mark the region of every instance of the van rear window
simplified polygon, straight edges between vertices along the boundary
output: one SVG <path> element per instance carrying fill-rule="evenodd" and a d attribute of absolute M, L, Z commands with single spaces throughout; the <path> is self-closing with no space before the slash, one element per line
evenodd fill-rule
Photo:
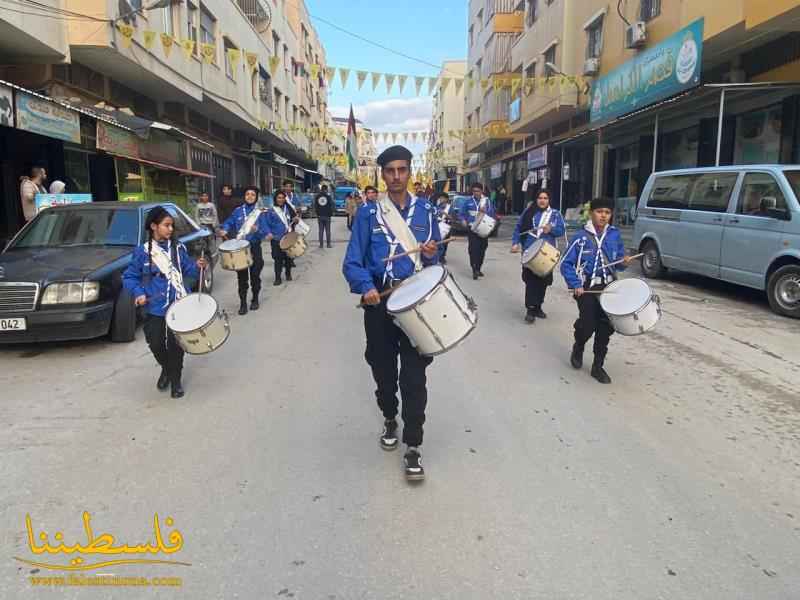
<path fill-rule="evenodd" d="M 713 212 L 726 212 L 729 204 L 730 198 L 738 177 L 738 173 L 712 173 L 676 175 L 657 177 L 647 203 L 648 208 L 664 208 Z"/>

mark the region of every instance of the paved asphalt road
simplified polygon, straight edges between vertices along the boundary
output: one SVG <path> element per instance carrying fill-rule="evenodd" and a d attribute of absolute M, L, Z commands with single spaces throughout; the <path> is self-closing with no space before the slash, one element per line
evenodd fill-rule
<path fill-rule="evenodd" d="M 139 330 L 135 344 L 115 345 L 103 340 L 45 346 L 0 347 L 1 550 L 0 598 L 290 598 L 316 600 L 397 599 L 800 599 L 800 323 L 772 315 L 762 295 L 679 274 L 653 285 L 663 299 L 664 315 L 655 332 L 635 338 L 613 337 L 607 368 L 615 383 L 604 387 L 567 364 L 576 309 L 560 278 L 549 292 L 545 321 L 524 325 L 519 261 L 502 238 L 491 243 L 483 281 L 469 279 L 464 242 L 450 247 L 450 269 L 481 307 L 479 327 L 463 345 L 436 360 L 429 370 L 430 397 L 424 454 L 428 480 L 412 487 L 402 478 L 402 454 L 381 452 L 376 441 L 381 424 L 363 354 L 362 317 L 340 274 L 346 231 L 337 218 L 333 250 L 313 248 L 300 260 L 295 282 L 273 289 L 269 260 L 262 311 L 237 317 L 234 277 L 221 271 L 216 295 L 232 317 L 233 334 L 226 345 L 208 358 L 187 358 L 184 399 L 175 401 L 155 390 L 156 369 Z M 152 540 L 152 515 L 172 516 L 185 541 L 181 551 L 168 557 L 192 566 L 114 566 L 91 572 L 118 576 L 181 577 L 182 588 L 41 589 L 31 584 L 30 576 L 59 575 L 15 561 L 12 557 L 63 564 L 72 556 L 30 554 L 24 516 L 30 513 L 35 531 L 63 532 L 65 545 L 84 541 L 81 512 L 90 511 L 95 535 L 106 531 L 130 546 Z"/>

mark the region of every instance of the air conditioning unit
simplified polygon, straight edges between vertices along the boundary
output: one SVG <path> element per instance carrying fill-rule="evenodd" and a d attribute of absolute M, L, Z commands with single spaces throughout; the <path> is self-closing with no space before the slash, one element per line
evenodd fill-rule
<path fill-rule="evenodd" d="M 587 58 L 584 64 L 583 71 L 583 75 L 588 76 L 593 76 L 598 74 L 600 69 L 600 63 L 599 58 Z"/>
<path fill-rule="evenodd" d="M 626 28 L 625 39 L 625 47 L 629 49 L 639 48 L 645 45 L 647 37 L 646 32 L 646 23 L 643 21 L 639 21 Z"/>

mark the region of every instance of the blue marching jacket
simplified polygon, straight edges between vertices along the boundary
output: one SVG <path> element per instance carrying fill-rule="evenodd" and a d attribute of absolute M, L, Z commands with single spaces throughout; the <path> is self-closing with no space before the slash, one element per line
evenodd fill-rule
<path fill-rule="evenodd" d="M 280 241 L 291 229 L 291 223 L 293 216 L 297 213 L 292 212 L 287 202 L 280 208 L 276 203 L 266 214 L 266 218 L 268 227 L 275 241 Z M 277 213 L 278 210 L 283 210 L 285 215 L 286 220 L 289 225 L 289 228 L 286 227 Z"/>
<path fill-rule="evenodd" d="M 530 247 L 537 239 L 543 239 L 552 245 L 557 247 L 557 238 L 563 236 L 566 230 L 566 226 L 562 214 L 557 210 L 551 208 L 551 213 L 549 223 L 553 229 L 548 233 L 543 232 L 539 238 L 536 237 L 536 230 L 526 234 L 522 243 L 523 251 Z M 533 215 L 531 228 L 538 230 L 542 219 L 546 211 L 541 210 L 537 205 L 533 204 L 524 210 L 519 219 L 512 235 L 512 245 L 516 245 L 520 244 L 520 235 L 523 231 L 523 222 L 527 223 L 530 218 L 530 211 L 536 211 Z"/>
<path fill-rule="evenodd" d="M 254 204 L 243 203 L 233 211 L 229 217 L 220 227 L 227 232 L 229 238 L 236 237 L 239 231 L 247 218 L 253 210 L 262 210 Z M 253 231 L 244 238 L 249 242 L 254 243 L 259 243 L 271 232 L 267 220 L 266 213 L 262 213 L 256 221 L 256 225 Z"/>
<path fill-rule="evenodd" d="M 380 204 L 367 203 L 358 210 L 353 221 L 352 232 L 344 260 L 342 270 L 352 293 L 362 295 L 373 289 L 383 289 L 385 279 L 405 279 L 414 274 L 414 257 L 402 257 L 388 263 L 382 261 L 390 255 L 390 244 L 386 232 L 379 223 L 377 213 L 381 209 Z M 399 211 L 402 217 L 408 222 L 409 214 L 413 213 L 409 227 L 418 242 L 439 241 L 440 237 L 435 208 L 427 200 L 409 197 L 405 209 Z M 430 259 L 422 255 L 422 265 L 429 266 L 438 263 L 438 255 Z M 398 246 L 396 253 L 403 252 L 402 246 Z"/>
<path fill-rule="evenodd" d="M 465 221 L 471 226 L 477 215 L 479 202 L 474 197 L 470 196 L 462 205 L 459 211 L 459 217 L 461 221 Z M 484 212 L 491 217 L 496 217 L 496 211 L 492 201 L 487 197 L 483 196 L 482 200 L 485 200 L 484 205 Z"/>
<path fill-rule="evenodd" d="M 123 287 L 135 297 L 145 295 L 147 299 L 145 309 L 147 313 L 156 316 L 164 316 L 168 308 L 177 298 L 177 291 L 168 284 L 167 278 L 163 275 L 156 265 L 151 263 L 148 248 L 148 242 L 135 248 L 132 261 L 123 273 Z M 153 246 L 157 244 L 171 255 L 174 266 L 179 267 L 184 279 L 184 287 L 188 288 L 187 279 L 197 278 L 199 270 L 195 262 L 189 255 L 184 245 L 179 242 L 157 242 L 153 241 Z M 177 253 L 174 246 L 177 243 Z"/>
<path fill-rule="evenodd" d="M 593 226 L 589 223 L 585 228 L 577 232 L 573 237 L 561 264 L 561 273 L 570 289 L 585 288 L 592 287 L 591 277 L 600 278 L 604 284 L 614 278 L 614 273 L 625 269 L 625 265 L 621 264 L 611 267 L 604 267 L 605 264 L 622 259 L 625 254 L 625 248 L 619 229 L 609 225 L 608 230 L 602 243 L 602 261 L 595 272 L 595 263 L 598 257 L 597 245 L 593 230 L 587 229 Z"/>

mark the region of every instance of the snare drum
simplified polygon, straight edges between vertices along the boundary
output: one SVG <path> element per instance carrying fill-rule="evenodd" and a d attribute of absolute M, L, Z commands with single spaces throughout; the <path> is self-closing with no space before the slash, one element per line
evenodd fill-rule
<path fill-rule="evenodd" d="M 228 339 L 230 332 L 230 328 L 227 314 L 219 309 L 218 304 L 211 295 L 192 293 L 172 304 L 168 310 L 165 318 L 166 324 L 173 333 L 177 341 L 186 353 L 197 355 L 210 353 L 222 346 Z"/>
<path fill-rule="evenodd" d="M 449 236 L 451 229 L 451 225 L 443 220 L 438 223 L 440 234 L 440 239 L 445 239 Z"/>
<path fill-rule="evenodd" d="M 218 248 L 221 259 L 221 265 L 223 269 L 231 271 L 238 271 L 246 269 L 253 265 L 253 260 L 250 247 L 250 243 L 246 240 L 240 239 L 231 239 L 220 244 Z"/>
<path fill-rule="evenodd" d="M 307 249 L 307 245 L 303 236 L 295 232 L 289 232 L 282 237 L 279 243 L 281 249 L 291 258 L 297 258 L 303 255 Z"/>
<path fill-rule="evenodd" d="M 424 269 L 408 279 L 390 296 L 386 306 L 388 313 L 394 318 L 396 323 L 405 333 L 421 355 L 430 356 L 441 354 L 451 349 L 467 337 L 475 328 L 478 320 L 477 307 L 474 301 L 466 296 L 446 269 L 438 264 Z"/>
<path fill-rule="evenodd" d="M 311 227 L 307 223 L 300 219 L 294 226 L 294 232 L 302 236 L 307 236 L 310 231 L 311 231 Z"/>
<path fill-rule="evenodd" d="M 660 298 L 654 294 L 649 286 L 644 280 L 636 278 L 612 281 L 605 289 L 600 296 L 600 305 L 607 315 L 615 330 L 622 335 L 631 336 L 640 335 L 652 329 L 660 319 L 662 312 Z"/>
<path fill-rule="evenodd" d="M 534 242 L 522 255 L 521 259 L 522 265 L 530 270 L 536 275 L 541 278 L 546 277 L 552 273 L 559 261 L 561 254 L 557 248 L 545 240 L 539 239 Z"/>
<path fill-rule="evenodd" d="M 488 238 L 494 229 L 497 221 L 492 217 L 484 213 L 479 213 L 472 225 L 472 231 L 481 238 Z"/>

